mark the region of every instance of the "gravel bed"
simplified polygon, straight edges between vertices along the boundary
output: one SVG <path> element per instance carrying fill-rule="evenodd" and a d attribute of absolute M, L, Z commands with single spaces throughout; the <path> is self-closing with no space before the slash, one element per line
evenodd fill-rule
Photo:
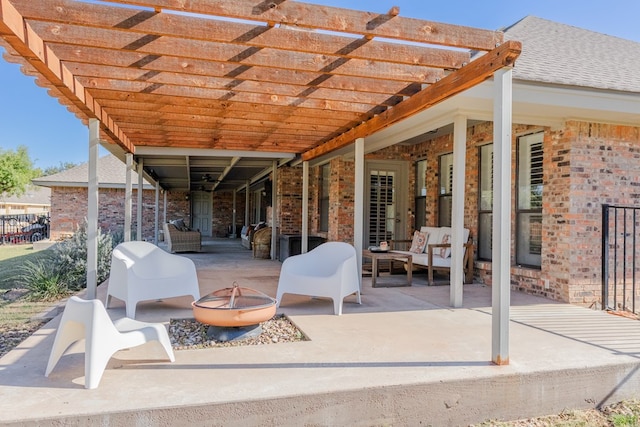
<path fill-rule="evenodd" d="M 308 340 L 304 335 L 286 316 L 276 314 L 273 318 L 262 323 L 262 333 L 258 336 L 252 338 L 240 339 L 232 341 L 216 341 L 207 337 L 207 331 L 209 327 L 193 319 L 171 319 L 169 325 L 169 334 L 172 345 L 174 349 L 179 350 L 216 347 L 230 347 L 252 345 L 263 345 L 289 342 L 304 341 Z"/>
<path fill-rule="evenodd" d="M 23 324 L 10 326 L 0 326 L 0 357 L 2 357 L 39 329 L 46 322 L 31 322 Z"/>

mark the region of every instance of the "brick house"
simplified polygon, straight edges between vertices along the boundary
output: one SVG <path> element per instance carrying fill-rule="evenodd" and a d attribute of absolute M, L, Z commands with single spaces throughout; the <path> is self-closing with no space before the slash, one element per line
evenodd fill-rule
<path fill-rule="evenodd" d="M 527 17 L 505 30 L 505 38 L 523 41 L 523 51 L 514 68 L 512 152 L 512 288 L 557 300 L 589 306 L 600 300 L 602 282 L 601 271 L 602 204 L 640 205 L 638 193 L 640 161 L 640 72 L 640 44 L 534 17 Z M 467 121 L 464 225 L 470 229 L 476 248 L 475 279 L 491 285 L 491 206 L 492 160 L 491 82 L 486 82 L 409 119 L 408 124 L 396 131 L 382 132 L 365 140 L 367 168 L 365 214 L 365 246 L 390 237 L 405 238 L 422 225 L 447 225 L 451 220 L 451 173 L 453 142 L 452 123 L 455 115 L 463 115 Z M 353 240 L 354 182 L 353 161 L 348 152 L 311 165 L 309 216 L 311 234 L 323 235 L 327 240 Z M 277 185 L 279 222 L 282 232 L 299 233 L 302 201 L 301 166 L 282 169 Z M 388 175 L 396 178 L 398 199 L 387 203 L 395 208 L 395 218 L 401 229 L 387 230 L 384 226 L 385 218 L 375 217 L 372 200 L 373 184 Z"/>
<path fill-rule="evenodd" d="M 88 162 L 52 175 L 33 179 L 35 185 L 51 188 L 50 239 L 56 240 L 74 233 L 86 218 L 87 200 Z M 99 198 L 99 225 L 102 230 L 116 233 L 123 232 L 125 195 L 126 165 L 113 155 L 107 155 L 100 158 L 98 164 Z M 143 239 L 153 240 L 155 235 L 153 227 L 155 215 L 155 187 L 144 179 L 142 216 L 143 224 Z M 189 218 L 189 204 L 185 193 L 173 192 L 171 195 L 167 194 L 166 214 L 168 219 Z M 132 200 L 132 212 L 137 212 L 137 173 L 132 172 L 133 189 Z M 160 212 L 165 212 L 164 198 L 160 196 Z M 132 229 L 136 230 L 136 215 L 132 216 Z"/>
<path fill-rule="evenodd" d="M 524 47 L 513 71 L 512 186 L 511 287 L 515 289 L 561 301 L 589 305 L 599 300 L 601 291 L 601 205 L 606 204 L 640 205 L 637 194 L 640 134 L 640 44 L 534 17 L 526 17 L 505 30 L 505 40 L 520 40 Z M 448 225 L 451 219 L 453 144 L 453 122 L 457 116 L 466 120 L 464 226 L 470 229 L 475 246 L 475 278 L 484 283 L 491 284 L 493 96 L 492 81 L 485 82 L 365 139 L 365 220 L 364 246 L 392 238 L 405 238 L 422 225 Z M 352 147 L 314 159 L 310 164 L 309 197 L 309 233 L 333 240 L 354 242 L 355 179 Z M 267 208 L 266 219 L 282 234 L 300 234 L 302 224 L 303 165 L 294 160 L 279 169 L 273 188 L 276 195 L 276 209 Z M 86 187 L 49 182 L 52 189 L 52 228 L 57 221 L 61 232 L 70 230 L 82 217 L 80 205 L 86 202 Z M 234 211 L 244 211 L 244 198 L 227 191 L 208 193 L 213 207 L 212 236 L 225 236 Z M 101 190 L 100 203 L 106 210 L 103 228 L 120 227 L 124 191 L 123 180 L 117 187 Z M 191 216 L 191 208 L 185 193 L 167 191 L 168 216 Z M 145 218 L 152 214 L 153 190 L 145 190 Z M 77 210 L 64 207 L 71 200 L 77 203 Z M 243 214 L 236 216 L 236 225 L 243 225 Z M 153 231 L 145 224 L 145 238 Z"/>

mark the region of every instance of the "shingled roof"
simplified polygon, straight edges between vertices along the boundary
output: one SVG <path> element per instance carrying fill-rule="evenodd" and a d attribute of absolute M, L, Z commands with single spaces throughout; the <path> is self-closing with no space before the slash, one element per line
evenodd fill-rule
<path fill-rule="evenodd" d="M 640 93 L 640 43 L 611 36 L 532 16 L 527 16 L 505 30 L 505 40 L 518 40 L 522 42 L 523 49 L 514 69 L 514 79 L 545 83 L 618 91 Z"/>
<path fill-rule="evenodd" d="M 126 183 L 126 164 L 121 161 L 114 155 L 107 155 L 99 159 L 97 168 L 98 172 L 99 188 L 124 188 Z M 47 187 L 87 187 L 88 179 L 88 163 L 84 163 L 73 168 L 51 175 L 34 179 L 31 181 L 36 185 Z M 133 171 L 131 180 L 134 186 L 137 186 L 138 178 L 137 172 Z M 144 189 L 150 189 L 154 188 L 148 181 L 144 180 Z"/>

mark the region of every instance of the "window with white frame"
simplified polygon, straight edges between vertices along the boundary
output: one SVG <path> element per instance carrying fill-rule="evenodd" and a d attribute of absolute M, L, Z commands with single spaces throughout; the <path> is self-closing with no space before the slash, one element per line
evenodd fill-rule
<path fill-rule="evenodd" d="M 439 159 L 439 185 L 438 208 L 438 226 L 451 226 L 452 208 L 453 168 L 453 153 L 448 153 L 450 154 L 441 155 Z"/>
<path fill-rule="evenodd" d="M 478 259 L 490 261 L 492 258 L 492 238 L 493 182 L 493 144 L 488 144 L 479 147 L 479 184 L 478 217 Z"/>
<path fill-rule="evenodd" d="M 543 184 L 543 131 L 518 137 L 517 154 L 517 183 L 516 224 L 516 263 L 524 266 L 541 267 L 542 229 L 542 206 Z"/>

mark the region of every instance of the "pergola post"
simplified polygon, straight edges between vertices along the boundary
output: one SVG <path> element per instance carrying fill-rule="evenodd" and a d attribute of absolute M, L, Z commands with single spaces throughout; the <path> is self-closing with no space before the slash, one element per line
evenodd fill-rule
<path fill-rule="evenodd" d="M 159 238 L 158 239 L 159 232 L 159 202 L 160 186 L 159 181 L 156 181 L 155 190 L 155 194 L 154 217 L 154 244 L 158 246 Z"/>
<path fill-rule="evenodd" d="M 137 200 L 137 236 L 136 241 L 143 241 L 142 234 L 142 215 L 143 193 L 143 159 L 139 159 L 137 170 L 138 177 Z"/>
<path fill-rule="evenodd" d="M 450 303 L 452 307 L 457 308 L 462 307 L 463 301 L 463 288 L 464 282 L 463 265 L 462 260 L 464 256 L 463 238 L 464 218 L 464 203 L 466 160 L 466 140 L 467 118 L 463 115 L 456 115 L 454 118 L 454 125 L 453 136 L 454 140 L 453 151 L 452 215 L 451 224 L 452 229 L 451 244 L 450 298 Z"/>
<path fill-rule="evenodd" d="M 133 158 L 133 153 L 126 153 L 125 157 L 126 161 L 125 186 L 124 225 L 124 241 L 127 242 L 131 240 L 132 207 L 132 180 Z"/>
<path fill-rule="evenodd" d="M 305 160 L 302 164 L 303 168 L 303 177 L 302 200 L 302 221 L 301 240 L 302 238 L 301 247 L 301 253 L 305 253 L 308 252 L 308 229 L 309 215 L 308 208 L 309 188 L 309 162 Z"/>
<path fill-rule="evenodd" d="M 511 225 L 511 160 L 512 108 L 512 68 L 506 67 L 497 71 L 494 75 L 494 148 L 493 209 L 492 264 L 492 362 L 498 365 L 504 365 L 509 364 L 509 323 L 510 301 L 510 266 L 511 252 L 510 247 Z"/>
<path fill-rule="evenodd" d="M 237 236 L 236 224 L 237 204 L 237 193 L 236 189 L 233 190 L 232 209 L 232 227 L 231 231 L 234 238 Z"/>
<path fill-rule="evenodd" d="M 100 124 L 98 120 L 93 118 L 89 120 L 89 150 L 88 173 L 88 194 L 87 217 L 87 262 L 86 279 L 87 299 L 95 299 L 97 294 L 98 260 L 97 258 L 98 250 L 98 179 L 97 168 L 99 156 L 99 136 Z"/>
<path fill-rule="evenodd" d="M 271 193 L 272 215 L 272 224 L 271 241 L 270 256 L 272 260 L 276 259 L 276 250 L 277 228 L 278 209 L 277 208 L 277 194 L 276 187 L 277 189 L 278 171 L 278 162 L 274 160 L 272 170 L 272 189 Z"/>
<path fill-rule="evenodd" d="M 245 221 L 244 225 L 249 226 L 250 224 L 250 181 L 248 180 L 247 179 L 245 187 L 246 191 L 245 196 Z"/>
<path fill-rule="evenodd" d="M 356 251 L 357 257 L 359 284 L 360 292 L 362 292 L 362 259 L 364 224 L 364 173 L 365 169 L 364 164 L 364 138 L 357 138 L 355 141 L 355 153 L 354 202 L 354 246 Z"/>

